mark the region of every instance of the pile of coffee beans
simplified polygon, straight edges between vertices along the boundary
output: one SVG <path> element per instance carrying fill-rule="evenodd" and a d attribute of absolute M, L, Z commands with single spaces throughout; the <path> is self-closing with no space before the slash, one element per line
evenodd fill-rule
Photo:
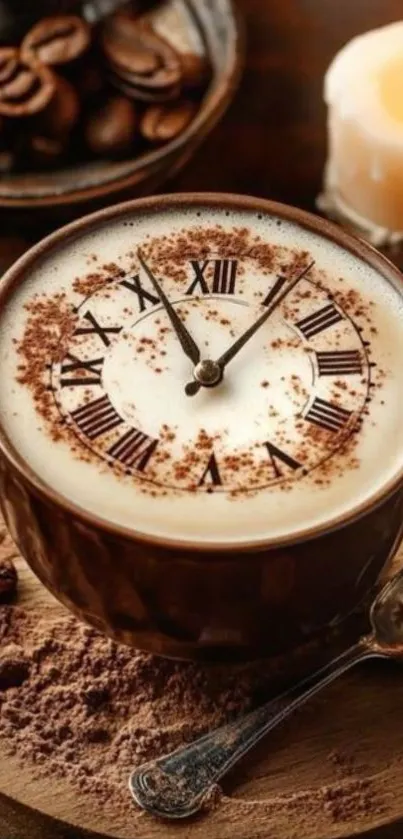
<path fill-rule="evenodd" d="M 159 35 L 140 11 L 126 10 L 114 14 L 93 28 L 80 15 L 60 15 L 43 18 L 28 31 L 18 45 L 0 47 L 0 172 L 23 171 L 54 167 L 98 157 L 109 158 L 139 155 L 148 148 L 173 140 L 188 126 L 196 114 L 210 78 L 210 65 L 203 55 L 178 53 L 169 42 Z"/>

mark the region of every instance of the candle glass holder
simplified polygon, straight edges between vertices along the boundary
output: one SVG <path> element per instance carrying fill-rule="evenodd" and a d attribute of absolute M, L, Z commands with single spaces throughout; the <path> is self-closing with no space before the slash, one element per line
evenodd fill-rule
<path fill-rule="evenodd" d="M 351 207 L 347 203 L 339 193 L 332 178 L 331 166 L 328 161 L 325 167 L 322 192 L 317 196 L 316 205 L 320 213 L 343 227 L 349 232 L 369 243 L 397 265 L 403 270 L 403 231 L 395 231 L 379 225 L 364 217 Z"/>

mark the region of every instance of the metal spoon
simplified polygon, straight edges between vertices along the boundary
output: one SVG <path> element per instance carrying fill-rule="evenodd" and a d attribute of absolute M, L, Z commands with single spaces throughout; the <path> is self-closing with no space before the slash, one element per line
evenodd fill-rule
<path fill-rule="evenodd" d="M 403 658 L 403 570 L 386 584 L 373 602 L 370 612 L 372 632 L 326 665 L 275 699 L 244 716 L 167 755 L 143 765 L 133 772 L 128 782 L 133 798 L 144 809 L 160 817 L 178 819 L 189 817 L 201 809 L 214 784 L 225 774 L 268 732 L 274 728 L 319 691 L 355 665 L 372 658 Z"/>

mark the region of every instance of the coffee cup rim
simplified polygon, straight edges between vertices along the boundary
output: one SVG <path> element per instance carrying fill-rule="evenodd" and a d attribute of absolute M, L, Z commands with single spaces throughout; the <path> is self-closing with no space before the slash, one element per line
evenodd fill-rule
<path fill-rule="evenodd" d="M 232 193 L 194 192 L 166 194 L 131 200 L 99 210 L 75 220 L 46 236 L 22 255 L 3 275 L 0 286 L 0 313 L 14 290 L 31 272 L 36 263 L 82 233 L 90 231 L 110 220 L 115 221 L 134 212 L 144 213 L 157 210 L 186 208 L 207 205 L 216 209 L 250 211 L 272 215 L 298 225 L 331 241 L 368 264 L 393 286 L 403 299 L 403 274 L 392 262 L 370 245 L 329 221 L 302 209 L 266 199 Z M 272 550 L 312 540 L 342 529 L 376 509 L 403 485 L 403 467 L 379 489 L 364 501 L 352 507 L 348 513 L 336 516 L 318 525 L 301 529 L 291 535 L 257 540 L 240 540 L 236 542 L 211 542 L 150 535 L 126 526 L 116 524 L 79 506 L 44 481 L 18 452 L 5 432 L 0 417 L 0 455 L 34 495 L 59 508 L 66 514 L 86 525 L 116 537 L 123 537 L 146 545 L 211 554 L 268 549 Z"/>

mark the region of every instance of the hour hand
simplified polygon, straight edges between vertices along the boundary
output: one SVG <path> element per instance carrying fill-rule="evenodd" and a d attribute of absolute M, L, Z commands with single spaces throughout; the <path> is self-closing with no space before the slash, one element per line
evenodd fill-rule
<path fill-rule="evenodd" d="M 200 359 L 200 351 L 192 337 L 163 290 L 159 282 L 144 259 L 140 248 L 137 253 L 140 264 L 154 287 L 165 309 L 184 352 L 193 363 L 197 365 Z"/>
<path fill-rule="evenodd" d="M 316 262 L 313 261 L 288 282 L 284 290 L 278 295 L 274 299 L 262 314 L 220 357 L 217 361 L 208 363 L 215 366 L 216 377 L 212 385 L 208 383 L 201 377 L 199 372 L 202 365 L 198 364 L 194 371 L 194 381 L 187 384 L 184 390 L 188 396 L 196 395 L 202 386 L 214 386 L 222 380 L 225 369 L 229 363 L 239 352 L 269 318 L 272 314 L 295 287 L 309 272 L 313 267 Z"/>

